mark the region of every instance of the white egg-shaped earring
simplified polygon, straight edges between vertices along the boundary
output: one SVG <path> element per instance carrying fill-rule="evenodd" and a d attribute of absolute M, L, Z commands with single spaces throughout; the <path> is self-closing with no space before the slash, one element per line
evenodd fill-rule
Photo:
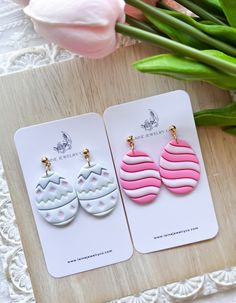
<path fill-rule="evenodd" d="M 86 147 L 83 151 L 83 156 L 87 162 L 81 169 L 76 180 L 75 188 L 80 202 L 81 207 L 88 213 L 94 216 L 100 217 L 109 214 L 115 207 L 117 203 L 119 197 L 117 185 L 114 178 L 106 168 L 101 165 L 97 163 L 91 162 L 90 157 L 90 152 Z"/>
<path fill-rule="evenodd" d="M 51 170 L 51 163 L 47 157 L 43 157 L 41 161 L 45 166 L 46 169 L 45 174 L 41 176 L 36 186 L 35 191 L 35 200 L 37 209 L 40 215 L 49 223 L 56 226 L 61 226 L 66 225 L 72 221 L 75 217 L 77 213 L 78 209 L 78 198 L 74 189 L 65 178 L 61 176 L 57 173 Z"/>

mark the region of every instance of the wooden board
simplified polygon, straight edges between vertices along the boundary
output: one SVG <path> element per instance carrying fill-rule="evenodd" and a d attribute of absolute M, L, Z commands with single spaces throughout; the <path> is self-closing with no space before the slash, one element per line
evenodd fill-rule
<path fill-rule="evenodd" d="M 203 83 L 186 83 L 159 76 L 140 74 L 131 67 L 131 63 L 140 58 L 157 53 L 157 48 L 141 45 L 137 45 L 125 49 L 121 49 L 111 56 L 102 60 L 93 60 L 79 59 L 3 77 L 0 80 L 0 152 L 2 156 L 26 256 L 37 302 L 44 303 L 65 303 L 75 302 L 98 303 L 121 297 L 172 282 L 230 266 L 236 265 L 236 241 L 235 237 L 236 227 L 236 193 L 235 189 L 236 173 L 236 138 L 226 134 L 216 128 L 199 128 L 199 134 L 220 228 L 218 236 L 212 240 L 154 253 L 142 255 L 136 252 L 129 261 L 84 273 L 60 279 L 54 279 L 47 272 L 26 191 L 13 140 L 14 132 L 21 127 L 80 114 L 92 111 L 102 113 L 107 106 L 177 89 L 184 89 L 190 94 L 194 109 L 223 106 L 229 102 L 230 98 L 228 93 Z M 174 99 L 172 110 L 177 106 Z"/>

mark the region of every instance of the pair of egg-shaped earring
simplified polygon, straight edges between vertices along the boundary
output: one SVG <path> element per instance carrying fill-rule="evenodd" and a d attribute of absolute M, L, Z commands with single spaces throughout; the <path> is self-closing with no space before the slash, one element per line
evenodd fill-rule
<path fill-rule="evenodd" d="M 51 163 L 47 157 L 43 157 L 41 161 L 45 165 L 46 171 L 40 178 L 35 189 L 35 199 L 36 207 L 40 215 L 49 223 L 56 226 L 64 226 L 71 222 L 75 218 L 79 208 L 79 204 L 86 212 L 94 216 L 99 217 L 109 214 L 116 206 L 118 199 L 118 189 L 115 180 L 108 170 L 98 163 L 91 162 L 89 150 L 87 148 L 83 150 L 83 155 L 87 162 L 79 171 L 74 187 L 69 183 L 67 179 L 61 176 L 56 172 L 51 169 Z"/>
<path fill-rule="evenodd" d="M 177 138 L 177 133 L 176 128 L 173 124 L 169 129 L 173 137 L 162 150 L 160 158 L 160 164 L 155 163 L 146 153 L 135 149 L 134 140 L 133 136 L 128 137 L 127 141 L 131 149 L 124 157 L 120 169 L 120 184 L 127 196 L 133 201 L 139 204 L 146 204 L 154 201 L 159 193 L 162 183 L 166 186 L 168 190 L 175 194 L 179 194 L 181 195 L 190 193 L 196 186 L 200 178 L 200 166 L 198 158 L 190 145 L 184 140 Z"/>

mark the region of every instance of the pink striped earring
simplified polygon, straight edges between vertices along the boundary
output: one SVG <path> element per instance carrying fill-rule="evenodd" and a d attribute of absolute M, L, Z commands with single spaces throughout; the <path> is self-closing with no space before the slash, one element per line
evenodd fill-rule
<path fill-rule="evenodd" d="M 134 202 L 140 204 L 146 204 L 152 202 L 157 196 L 160 190 L 161 185 L 161 181 L 159 172 L 159 168 L 155 162 L 144 152 L 135 150 L 134 140 L 133 136 L 129 136 L 127 141 L 131 149 L 124 157 L 120 169 L 120 183 L 124 191 L 129 198 Z"/>
<path fill-rule="evenodd" d="M 169 130 L 172 135 L 173 139 L 165 146 L 162 152 L 160 160 L 160 174 L 163 182 L 168 189 L 172 192 L 176 194 L 186 194 L 192 191 L 197 184 L 200 178 L 200 166 L 199 161 L 195 153 L 190 145 L 185 141 L 181 139 L 177 138 L 176 126 L 172 125 Z"/>

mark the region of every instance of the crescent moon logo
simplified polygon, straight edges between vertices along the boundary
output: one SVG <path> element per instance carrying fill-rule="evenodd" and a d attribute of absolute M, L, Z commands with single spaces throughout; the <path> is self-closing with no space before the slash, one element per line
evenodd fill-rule
<path fill-rule="evenodd" d="M 149 109 L 149 117 L 145 120 L 143 124 L 141 124 L 141 127 L 146 131 L 150 131 L 154 129 L 154 128 L 158 128 L 159 124 L 159 118 L 157 114 L 151 109 Z"/>
<path fill-rule="evenodd" d="M 63 131 L 61 131 L 62 136 L 62 140 L 56 144 L 58 145 L 52 148 L 59 153 L 65 154 L 64 153 L 67 151 L 72 149 L 72 140 L 69 134 Z"/>

